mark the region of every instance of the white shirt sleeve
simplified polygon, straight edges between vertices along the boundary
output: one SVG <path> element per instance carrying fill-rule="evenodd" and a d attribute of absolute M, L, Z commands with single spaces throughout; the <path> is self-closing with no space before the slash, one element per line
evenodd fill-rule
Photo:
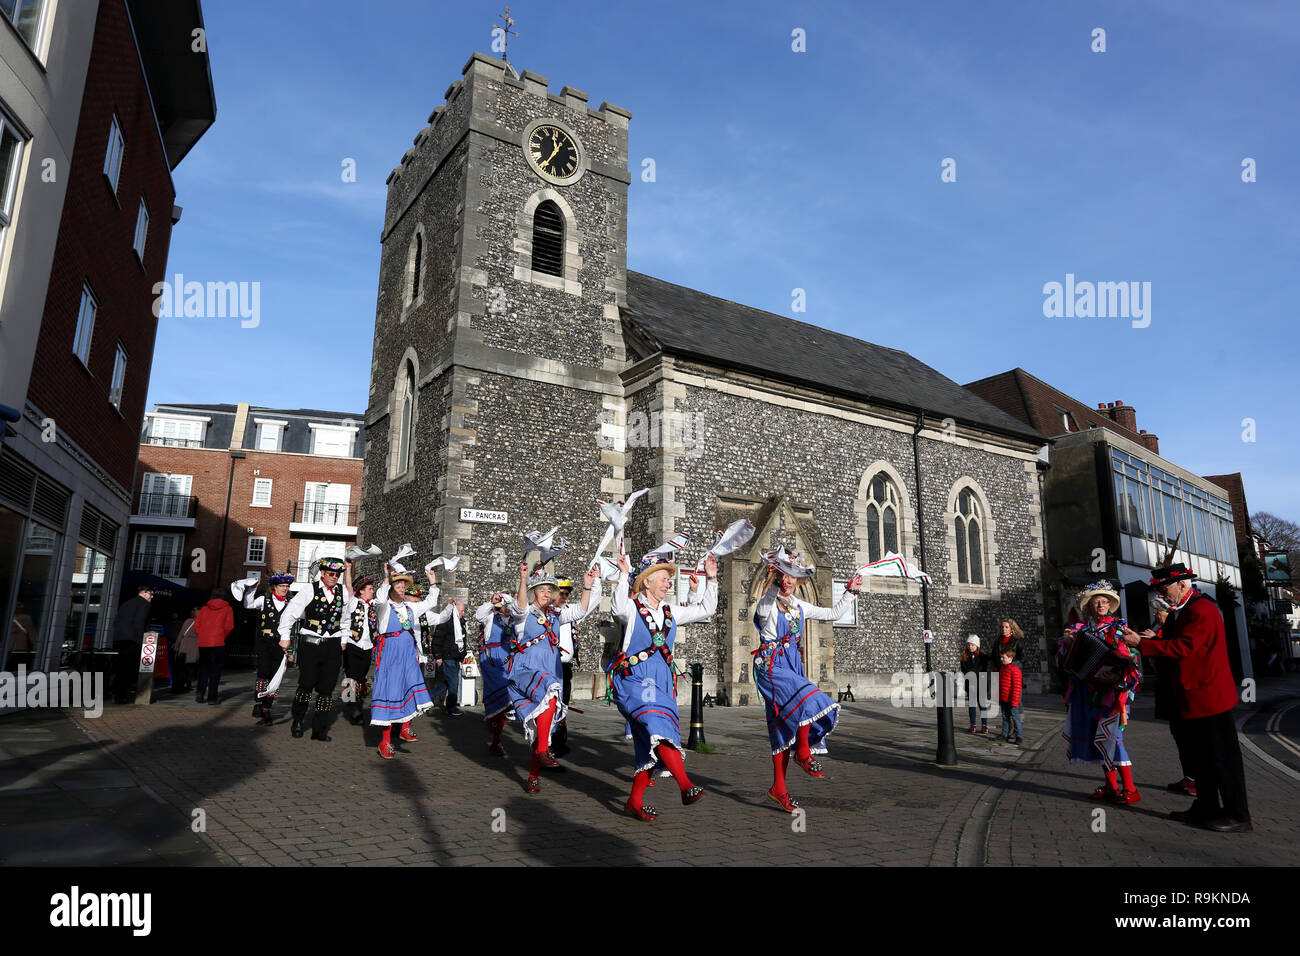
<path fill-rule="evenodd" d="M 621 572 L 615 582 L 611 597 L 611 612 L 615 618 L 625 622 L 629 621 L 635 612 L 634 605 L 628 593 L 629 587 L 628 575 Z"/>
<path fill-rule="evenodd" d="M 802 608 L 805 620 L 837 620 L 844 615 L 857 598 L 856 594 L 845 590 L 834 606 L 829 608 L 816 606 L 800 600 L 796 603 Z"/>
<path fill-rule="evenodd" d="M 494 610 L 492 603 L 488 601 L 476 609 L 475 614 L 475 619 L 484 625 L 487 625 L 493 616 Z"/>
<path fill-rule="evenodd" d="M 286 606 L 281 616 L 278 630 L 281 642 L 286 642 L 290 640 L 293 626 L 300 619 L 313 598 L 313 590 L 309 587 L 298 591 Z"/>
<path fill-rule="evenodd" d="M 761 597 L 755 609 L 755 615 L 760 623 L 759 632 L 760 639 L 764 641 L 777 641 L 776 604 L 779 591 L 774 585 L 768 589 Z"/>
<path fill-rule="evenodd" d="M 716 579 L 706 582 L 700 603 L 672 606 L 673 617 L 679 625 L 683 625 L 706 619 L 714 615 L 717 607 L 717 584 Z"/>
<path fill-rule="evenodd" d="M 407 606 L 411 608 L 416 619 L 422 614 L 432 611 L 436 604 L 441 591 L 436 587 L 432 587 L 425 599 L 415 602 L 407 602 Z M 446 619 L 444 617 L 435 623 L 440 623 Z"/>
<path fill-rule="evenodd" d="M 587 609 L 583 609 L 580 603 L 572 604 L 566 604 L 558 616 L 559 623 L 575 623 L 599 607 L 601 596 L 601 582 L 598 576 L 593 583 Z"/>

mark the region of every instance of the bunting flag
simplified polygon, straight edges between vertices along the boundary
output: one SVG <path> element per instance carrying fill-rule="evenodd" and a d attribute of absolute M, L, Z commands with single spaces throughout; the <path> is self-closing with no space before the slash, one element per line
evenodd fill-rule
<path fill-rule="evenodd" d="M 932 583 L 929 575 L 904 559 L 901 555 L 894 552 L 887 552 L 884 557 L 877 561 L 859 567 L 854 574 L 864 576 L 887 576 L 900 577 L 920 580 L 926 583 Z"/>

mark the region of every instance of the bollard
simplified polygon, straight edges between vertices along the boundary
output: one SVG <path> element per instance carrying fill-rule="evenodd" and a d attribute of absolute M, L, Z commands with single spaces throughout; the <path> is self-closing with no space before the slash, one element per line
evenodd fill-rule
<path fill-rule="evenodd" d="M 703 724 L 703 693 L 702 689 L 703 665 L 698 663 L 689 665 L 692 679 L 690 730 L 687 745 L 687 749 L 696 750 L 698 745 L 706 742 Z"/>

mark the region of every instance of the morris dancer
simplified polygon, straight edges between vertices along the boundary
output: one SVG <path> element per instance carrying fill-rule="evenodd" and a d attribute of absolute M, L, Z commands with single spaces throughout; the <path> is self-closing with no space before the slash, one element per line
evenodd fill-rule
<path fill-rule="evenodd" d="M 380 626 L 380 633 L 376 646 L 371 725 L 384 728 L 377 752 L 383 759 L 392 759 L 394 755 L 391 739 L 392 725 L 400 725 L 400 739 L 413 742 L 419 739 L 409 728 L 410 720 L 432 707 L 421 666 L 422 655 L 415 630 L 417 618 L 435 606 L 439 594 L 434 571 L 426 570 L 430 595 L 423 601 L 407 601 L 407 589 L 414 585 L 413 576 L 404 572 L 394 572 L 393 565 L 388 565 L 390 573 L 376 600 L 376 616 Z M 454 599 L 441 611 L 430 616 L 435 625 L 445 620 L 458 605 Z"/>
<path fill-rule="evenodd" d="M 231 591 L 236 600 L 240 600 L 245 608 L 259 612 L 255 639 L 256 693 L 252 715 L 264 726 L 272 726 L 272 708 L 276 692 L 267 692 L 268 685 L 279 669 L 285 657 L 285 651 L 281 646 L 278 631 L 281 617 L 289 602 L 289 590 L 294 581 L 293 575 L 283 572 L 271 576 L 268 581 L 269 593 L 257 594 L 249 588 L 255 583 L 249 579 L 231 583 Z"/>
<path fill-rule="evenodd" d="M 651 772 L 659 761 L 677 780 L 683 805 L 690 805 L 705 796 L 704 788 L 694 785 L 685 772 L 676 699 L 676 682 L 672 667 L 672 653 L 678 626 L 706 619 L 715 613 L 717 600 L 717 561 L 711 554 L 706 561 L 707 583 L 700 603 L 688 605 L 667 604 L 664 600 L 676 580 L 677 566 L 653 551 L 640 565 L 629 598 L 627 585 L 632 566 L 625 553 L 618 558 L 619 573 L 611 601 L 611 614 L 625 625 L 621 647 L 608 666 L 612 696 L 633 733 L 635 766 L 632 792 L 624 809 L 644 822 L 656 820 L 657 809 L 643 804 L 645 789 L 652 784 Z"/>
<path fill-rule="evenodd" d="M 774 784 L 767 794 L 787 812 L 796 813 L 799 806 L 786 790 L 786 772 L 790 758 L 789 749 L 795 747 L 795 762 L 812 777 L 826 777 L 822 766 L 811 754 L 826 752 L 822 740 L 835 729 L 839 705 L 807 678 L 804 670 L 802 641 L 805 623 L 810 620 L 838 620 L 855 601 L 863 580 L 855 573 L 838 602 L 831 608 L 813 606 L 793 596 L 800 580 L 811 577 L 816 570 L 781 548 L 761 555 L 768 565 L 763 594 L 756 607 L 753 621 L 759 632 L 761 647 L 753 652 L 755 684 L 764 699 L 767 724 L 772 747 Z"/>
<path fill-rule="evenodd" d="M 543 767 L 558 768 L 558 762 L 550 748 L 551 734 L 556 719 L 564 720 L 568 709 L 561 700 L 563 684 L 558 665 L 558 625 L 577 621 L 585 616 L 590 606 L 598 606 L 600 598 L 599 576 L 594 568 L 588 570 L 583 580 L 583 594 L 579 606 L 570 605 L 557 612 L 553 605 L 556 580 L 552 575 L 539 573 L 529 579 L 527 564 L 521 564 L 518 601 L 522 606 L 529 591 L 533 592 L 533 602 L 524 613 L 515 619 L 517 638 L 506 666 L 511 704 L 529 742 L 533 744 L 533 757 L 525 791 L 531 795 L 540 792 L 539 770 Z"/>
<path fill-rule="evenodd" d="M 1096 800 L 1107 800 L 1120 806 L 1136 803 L 1141 799 L 1133 780 L 1130 758 L 1123 741 L 1123 731 L 1127 721 L 1130 700 L 1140 682 L 1140 666 L 1123 638 L 1128 624 L 1114 616 L 1121 604 L 1120 597 L 1107 581 L 1100 581 L 1085 588 L 1076 600 L 1085 620 L 1067 629 L 1059 645 L 1057 662 L 1063 664 L 1074 642 L 1086 633 L 1098 638 L 1111 648 L 1122 669 L 1120 680 L 1112 684 L 1094 683 L 1070 674 L 1064 698 L 1068 708 L 1066 727 L 1063 733 L 1070 763 L 1103 764 L 1106 781 L 1089 796 Z"/>
<path fill-rule="evenodd" d="M 305 716 L 314 691 L 316 698 L 316 708 L 313 719 L 311 740 L 329 741 L 328 724 L 334 702 L 333 693 L 342 660 L 341 639 L 346 630 L 343 617 L 348 595 L 338 579 L 345 565 L 340 558 L 328 557 L 320 560 L 320 580 L 298 592 L 281 615 L 279 626 L 280 647 L 287 652 L 293 627 L 301 618 L 299 655 L 299 683 L 292 706 L 292 735 L 297 738 L 303 737 Z"/>
<path fill-rule="evenodd" d="M 351 594 L 345 612 L 349 631 L 342 637 L 344 682 L 341 694 L 346 720 L 359 727 L 364 722 L 362 700 L 369 691 L 368 677 L 373 656 L 374 638 L 378 633 L 378 619 L 373 603 L 377 584 L 373 577 L 366 576 L 354 581 L 354 562 L 349 561 L 344 576 L 344 585 Z"/>
<path fill-rule="evenodd" d="M 522 618 L 524 612 L 510 595 L 498 593 L 476 610 L 476 618 L 482 627 L 479 659 L 484 681 L 484 701 L 485 723 L 490 734 L 489 752 L 495 756 L 506 756 L 500 741 L 510 704 L 509 680 L 506 671 L 511 646 L 516 643 L 516 619 Z"/>

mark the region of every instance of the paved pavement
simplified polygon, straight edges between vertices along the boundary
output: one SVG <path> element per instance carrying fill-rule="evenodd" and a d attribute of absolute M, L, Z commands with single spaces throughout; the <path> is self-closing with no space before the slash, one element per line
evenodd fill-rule
<path fill-rule="evenodd" d="M 897 866 L 1138 864 L 1198 866 L 1292 864 L 1300 837 L 1300 774 L 1247 748 L 1246 771 L 1256 832 L 1224 836 L 1171 823 L 1162 814 L 1188 803 L 1161 788 L 1179 774 L 1167 725 L 1151 720 L 1149 695 L 1139 706 L 1126 735 L 1144 802 L 1128 809 L 1100 807 L 1087 799 L 1100 770 L 1069 765 L 1058 735 L 1064 711 L 1055 697 L 1028 700 L 1025 748 L 965 733 L 964 708 L 957 710 L 958 767 L 935 765 L 935 710 L 892 708 L 886 700 L 847 704 L 830 746 L 827 780 L 811 780 L 791 766 L 790 789 L 807 811 L 801 821 L 784 813 L 764 795 L 771 781 L 762 713 L 758 708 L 706 709 L 706 733 L 716 753 L 688 755 L 687 770 L 710 794 L 692 807 L 681 806 L 671 780 L 660 780 L 646 798 L 661 809 L 659 820 L 647 825 L 622 814 L 631 774 L 631 749 L 616 711 L 600 703 L 576 702 L 565 774 L 545 773 L 541 795 L 524 794 L 528 752 L 518 732 L 506 735 L 507 758 L 490 757 L 478 713 L 418 720 L 419 742 L 401 745 L 397 759 L 383 762 L 373 750 L 379 734 L 336 721 L 331 743 L 291 738 L 283 700 L 273 729 L 255 726 L 241 675 L 232 675 L 218 708 L 167 697 L 149 706 L 109 707 L 98 720 L 46 711 L 0 717 L 0 864 L 137 862 L 217 865 L 574 864 L 825 864 Z M 1276 678 L 1260 692 L 1265 710 L 1300 698 L 1300 677 Z M 1263 714 L 1248 725 L 1263 742 L 1269 719 Z M 1097 809 L 1105 810 L 1105 830 L 1095 833 Z"/>

